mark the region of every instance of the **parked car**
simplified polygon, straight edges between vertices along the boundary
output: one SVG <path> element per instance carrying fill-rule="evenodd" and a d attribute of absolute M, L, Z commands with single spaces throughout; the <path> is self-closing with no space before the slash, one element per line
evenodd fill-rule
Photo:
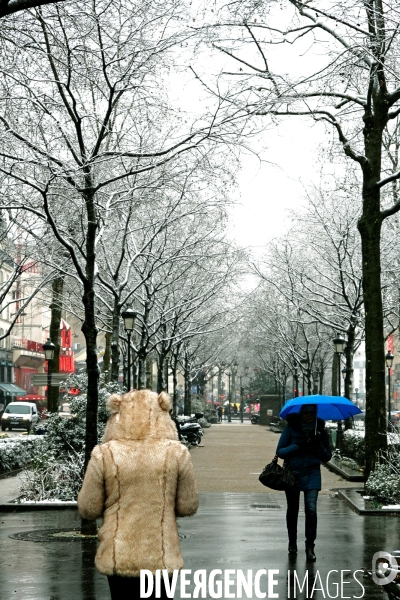
<path fill-rule="evenodd" d="M 58 415 L 61 417 L 70 418 L 74 415 L 71 414 L 70 405 L 67 401 L 66 403 L 64 403 L 59 407 L 59 411 Z"/>
<path fill-rule="evenodd" d="M 32 426 L 36 425 L 39 418 L 37 408 L 35 403 L 25 402 L 12 402 L 7 405 L 1 419 L 1 428 L 4 432 L 7 427 L 10 431 L 14 428 L 21 428 L 25 429 L 29 432 Z"/>

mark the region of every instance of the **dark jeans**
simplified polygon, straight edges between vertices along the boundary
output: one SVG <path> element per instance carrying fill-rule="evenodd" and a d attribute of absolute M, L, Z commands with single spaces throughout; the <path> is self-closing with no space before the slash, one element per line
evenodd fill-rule
<path fill-rule="evenodd" d="M 117 575 L 108 576 L 108 580 L 111 594 L 111 600 L 140 600 L 140 577 L 124 577 Z M 163 579 L 161 577 L 161 594 L 160 598 L 163 600 L 167 600 L 167 597 Z M 155 584 L 154 586 L 153 593 L 149 598 L 151 599 L 155 599 Z"/>
<path fill-rule="evenodd" d="M 304 491 L 305 521 L 305 527 L 306 547 L 313 548 L 317 534 L 317 504 L 318 490 L 314 489 Z M 287 508 L 286 519 L 289 539 L 289 543 L 296 543 L 297 539 L 297 527 L 299 508 L 300 494 L 300 490 L 294 489 L 285 491 L 287 500 Z"/>

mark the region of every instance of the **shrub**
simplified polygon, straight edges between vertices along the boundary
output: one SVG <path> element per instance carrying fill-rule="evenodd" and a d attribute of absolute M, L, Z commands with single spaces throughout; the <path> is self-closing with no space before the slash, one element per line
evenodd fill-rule
<path fill-rule="evenodd" d="M 13 470 L 19 469 L 24 467 L 28 464 L 32 462 L 35 457 L 39 456 L 43 451 L 43 438 L 40 436 L 25 436 L 27 437 L 15 438 L 4 438 L 0 440 L 0 473 L 4 473 Z"/>
<path fill-rule="evenodd" d="M 354 460 L 353 459 L 346 456 L 342 456 L 339 449 L 335 449 L 332 454 L 332 458 L 341 462 L 343 466 L 353 470 L 359 471 L 360 469 L 360 465 Z"/>
<path fill-rule="evenodd" d="M 70 401 L 70 407 L 71 417 L 62 417 L 55 413 L 49 415 L 45 421 L 41 421 L 37 428 L 44 429 L 45 435 L 41 436 L 43 443 L 41 456 L 36 456 L 29 470 L 25 471 L 22 478 L 21 501 L 32 500 L 36 501 L 53 499 L 66 500 L 76 500 L 82 482 L 84 471 L 85 429 L 86 415 L 87 375 L 71 375 L 65 385 L 69 388 L 77 388 L 81 393 Z M 117 383 L 103 384 L 99 391 L 98 430 L 98 440 L 102 438 L 108 415 L 106 408 L 106 399 L 112 393 L 121 391 Z"/>
<path fill-rule="evenodd" d="M 349 429 L 344 432 L 343 437 L 342 455 L 352 459 L 359 465 L 363 464 L 365 459 L 364 436 L 364 432 Z"/>
<path fill-rule="evenodd" d="M 55 499 L 63 501 L 67 501 L 76 500 L 78 494 L 82 484 L 84 472 L 84 453 L 69 454 L 60 461 L 51 453 L 48 453 L 36 458 L 33 462 L 32 468 L 23 472 L 21 478 L 20 502 L 30 501 L 51 500 Z"/>
<path fill-rule="evenodd" d="M 365 485 L 366 492 L 378 503 L 383 504 L 397 504 L 400 500 L 400 490 L 399 486 L 400 482 L 399 473 L 394 472 L 390 464 L 384 463 L 377 464 L 375 470 L 370 475 Z"/>

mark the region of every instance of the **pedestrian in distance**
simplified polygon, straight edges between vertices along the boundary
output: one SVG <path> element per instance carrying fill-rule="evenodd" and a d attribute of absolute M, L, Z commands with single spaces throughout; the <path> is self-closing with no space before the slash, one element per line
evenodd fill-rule
<path fill-rule="evenodd" d="M 313 404 L 305 404 L 300 407 L 300 412 L 287 415 L 286 419 L 288 424 L 282 433 L 278 444 L 276 454 L 282 458 L 295 475 L 297 482 L 294 488 L 286 490 L 287 508 L 286 518 L 289 542 L 288 550 L 290 554 L 297 554 L 297 528 L 299 508 L 300 492 L 304 492 L 305 522 L 305 548 L 307 560 L 314 562 L 316 558 L 314 551 L 315 542 L 317 534 L 317 503 L 318 493 L 321 489 L 321 462 L 328 462 L 332 455 L 325 426 L 325 422 L 317 417 L 317 406 Z"/>
<path fill-rule="evenodd" d="M 223 410 L 221 406 L 218 406 L 217 411 L 218 419 L 218 423 L 222 423 L 222 416 Z"/>
<path fill-rule="evenodd" d="M 195 514 L 198 507 L 198 494 L 190 453 L 179 441 L 176 427 L 170 416 L 171 402 L 167 393 L 157 394 L 148 390 L 128 392 L 124 395 L 112 394 L 107 401 L 107 407 L 111 414 L 107 423 L 102 443 L 94 448 L 78 498 L 78 509 L 83 518 L 93 520 L 102 517 L 103 523 L 98 532 L 99 542 L 95 563 L 99 572 L 108 576 L 112 600 L 126 600 L 140 597 L 140 571 L 145 568 L 155 574 L 157 570 L 167 570 L 170 578 L 174 571 L 183 568 L 176 518 Z M 161 583 L 161 598 L 166 599 L 167 595 L 162 576 Z M 155 593 L 149 598 L 155 598 Z"/>

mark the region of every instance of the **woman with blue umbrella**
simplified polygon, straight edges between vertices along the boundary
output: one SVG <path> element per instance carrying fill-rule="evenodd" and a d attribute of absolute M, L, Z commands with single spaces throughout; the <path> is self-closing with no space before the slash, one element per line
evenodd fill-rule
<path fill-rule="evenodd" d="M 318 493 L 321 488 L 321 473 L 320 468 L 321 462 L 328 462 L 332 456 L 324 421 L 317 417 L 317 404 L 306 404 L 302 403 L 285 412 L 285 406 L 279 414 L 289 422 L 281 435 L 277 448 L 276 454 L 283 459 L 296 476 L 297 482 L 295 487 L 285 491 L 287 500 L 287 511 L 286 515 L 289 543 L 288 554 L 297 554 L 297 529 L 300 495 L 300 491 L 304 492 L 305 520 L 305 548 L 307 560 L 314 562 L 316 558 L 314 548 L 317 532 L 317 503 Z"/>

